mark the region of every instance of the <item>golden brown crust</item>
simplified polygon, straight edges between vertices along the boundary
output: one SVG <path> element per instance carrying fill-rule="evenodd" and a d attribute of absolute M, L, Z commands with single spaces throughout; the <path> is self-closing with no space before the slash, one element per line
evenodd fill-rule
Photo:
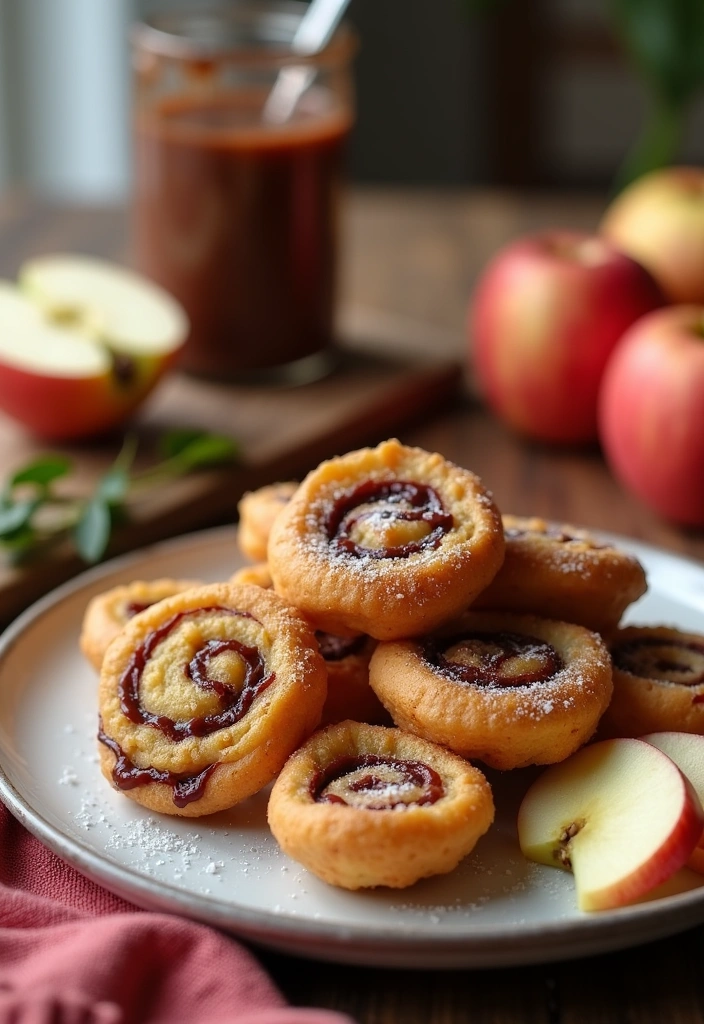
<path fill-rule="evenodd" d="M 200 798 L 179 808 L 174 801 L 174 787 L 166 781 L 148 782 L 124 792 L 146 807 L 165 813 L 196 816 L 228 808 L 256 792 L 273 778 L 288 756 L 310 733 L 319 721 L 327 687 L 325 666 L 312 631 L 298 612 L 273 593 L 254 586 L 215 584 L 192 589 L 162 601 L 130 621 L 108 648 L 101 668 L 100 709 L 103 732 L 138 769 L 149 768 L 191 778 L 216 764 Z M 217 688 L 192 683 L 192 665 L 205 654 L 206 679 L 215 679 L 236 696 L 245 682 L 246 663 L 238 651 L 251 648 L 261 660 L 261 677 L 268 681 L 243 714 L 219 728 L 210 726 L 198 736 L 186 731 L 173 737 L 166 728 L 129 716 L 123 708 L 121 682 L 148 640 L 153 645 L 138 683 L 140 710 L 179 723 L 217 717 L 225 706 Z M 111 781 L 117 754 L 103 750 L 100 754 L 104 772 Z M 171 621 L 171 628 L 156 642 L 151 638 Z"/>
<path fill-rule="evenodd" d="M 436 455 L 389 440 L 374 449 L 363 449 L 323 463 L 307 477 L 273 525 L 269 543 L 269 564 L 276 591 L 300 608 L 318 629 L 342 635 L 364 632 L 380 640 L 423 634 L 459 612 L 490 582 L 502 562 L 504 543 L 500 517 L 492 498 L 476 476 Z M 403 504 L 387 499 L 353 519 L 358 549 L 355 555 L 335 547 L 329 540 L 330 519 L 342 495 L 353 495 L 362 484 L 383 486 L 405 481 L 434 489 L 453 525 L 436 543 L 399 558 L 367 553 L 423 542 L 430 528 L 426 522 L 404 518 Z"/>
<path fill-rule="evenodd" d="M 564 759 L 592 736 L 612 694 L 611 662 L 602 638 L 580 626 L 511 613 L 469 612 L 431 639 L 379 644 L 370 663 L 370 683 L 399 727 L 446 746 L 465 757 L 476 758 L 495 768 L 510 769 L 535 764 L 550 764 Z M 506 634 L 531 638 L 525 656 L 504 661 L 508 675 L 503 684 L 459 681 L 428 657 L 428 651 L 446 652 L 450 660 L 469 663 L 462 640 L 480 634 L 470 642 L 469 652 L 484 673 L 492 647 L 485 647 L 487 636 Z M 532 638 L 548 645 L 557 656 L 555 672 L 548 667 L 539 680 L 522 685 L 506 685 L 514 672 L 518 676 L 542 669 L 544 654 L 533 654 Z"/>
<path fill-rule="evenodd" d="M 239 521 L 237 537 L 240 549 L 246 557 L 255 562 L 266 562 L 268 540 L 272 524 L 295 492 L 298 486 L 296 481 L 274 483 L 244 494 L 238 503 Z"/>
<path fill-rule="evenodd" d="M 409 886 L 422 877 L 449 872 L 469 853 L 494 820 L 494 806 L 490 788 L 483 774 L 455 755 L 424 740 L 396 730 L 344 721 L 317 733 L 289 759 L 272 789 L 268 812 L 270 828 L 285 852 L 328 883 L 350 889 L 382 885 L 399 888 Z M 347 757 L 368 754 L 399 761 L 421 762 L 440 776 L 443 795 L 433 803 L 416 803 L 418 792 L 411 785 L 385 780 L 388 788 L 380 794 L 378 785 L 364 786 L 365 779 L 358 779 L 356 801 L 349 804 L 321 802 L 315 799 L 315 787 L 320 773 Z M 369 803 L 405 800 L 408 804 L 370 809 Z M 384 766 L 363 771 L 384 774 Z"/>
<path fill-rule="evenodd" d="M 647 733 L 672 731 L 704 734 L 704 674 L 704 641 L 704 635 L 686 632 L 663 626 L 630 626 L 619 629 L 609 637 L 609 645 L 614 661 L 614 691 L 612 700 L 599 726 L 599 737 L 639 737 Z"/>
<path fill-rule="evenodd" d="M 251 584 L 259 586 L 265 589 L 273 589 L 273 583 L 267 562 L 260 562 L 253 565 L 246 566 L 238 570 L 230 577 L 229 582 L 235 584 Z"/>
<path fill-rule="evenodd" d="M 551 523 L 539 518 L 525 518 L 503 515 L 506 544 L 504 563 L 494 579 L 473 603 L 473 608 L 517 611 L 579 624 L 598 632 L 606 632 L 616 627 L 627 607 L 646 592 L 647 586 L 644 570 L 636 558 L 625 551 L 596 539 L 586 531 L 570 525 Z"/>
<path fill-rule="evenodd" d="M 348 720 L 369 724 L 392 725 L 390 717 L 371 687 L 369 681 L 369 663 L 377 642 L 370 637 L 359 637 L 361 647 L 348 655 L 334 660 L 326 657 L 326 643 L 321 648 L 328 673 L 328 692 L 321 719 L 322 726 Z M 319 643 L 321 638 L 318 634 Z"/>
<path fill-rule="evenodd" d="M 133 607 L 149 606 L 167 597 L 201 584 L 195 580 L 179 580 L 164 578 L 150 581 L 134 581 L 129 584 L 118 586 L 93 598 L 87 606 L 83 621 L 79 644 L 84 655 L 97 671 L 100 671 L 105 652 L 110 643 L 132 617 L 137 613 Z"/>

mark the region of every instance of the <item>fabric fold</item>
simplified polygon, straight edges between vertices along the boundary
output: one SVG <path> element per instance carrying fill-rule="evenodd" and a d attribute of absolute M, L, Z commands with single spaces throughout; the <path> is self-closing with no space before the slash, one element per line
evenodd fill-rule
<path fill-rule="evenodd" d="M 258 962 L 243 946 L 216 930 L 176 916 L 142 911 L 87 879 L 36 840 L 0 804 L 0 1024 L 354 1024 L 349 1018 L 331 1011 L 289 1007 Z"/>

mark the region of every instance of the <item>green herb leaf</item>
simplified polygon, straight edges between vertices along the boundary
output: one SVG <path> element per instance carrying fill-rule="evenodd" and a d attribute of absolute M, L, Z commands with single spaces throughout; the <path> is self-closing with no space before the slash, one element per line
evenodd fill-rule
<path fill-rule="evenodd" d="M 179 461 L 185 469 L 197 468 L 199 466 L 234 460 L 239 454 L 239 447 L 231 438 L 217 434 L 189 428 L 170 430 L 160 440 L 159 449 L 164 458 Z"/>
<path fill-rule="evenodd" d="M 193 442 L 207 435 L 202 430 L 191 428 L 176 428 L 166 432 L 159 438 L 158 449 L 161 456 L 166 459 L 170 459 L 176 457 Z"/>
<path fill-rule="evenodd" d="M 34 460 L 18 471 L 11 477 L 10 484 L 11 488 L 19 484 L 32 483 L 45 487 L 55 480 L 68 474 L 72 467 L 71 459 L 58 455 L 47 455 Z"/>
<path fill-rule="evenodd" d="M 0 508 L 0 537 L 4 538 L 9 537 L 24 527 L 29 521 L 38 504 L 36 500 L 29 500 L 8 504 L 3 504 Z"/>
<path fill-rule="evenodd" d="M 129 472 L 136 456 L 138 444 L 138 437 L 133 433 L 128 433 L 125 437 L 120 451 L 113 464 L 113 468 L 119 469 L 125 472 Z"/>
<path fill-rule="evenodd" d="M 84 560 L 90 563 L 98 562 L 107 549 L 112 525 L 109 505 L 101 498 L 96 496 L 87 503 L 73 531 L 74 540 L 79 553 Z"/>
<path fill-rule="evenodd" d="M 27 526 L 39 503 L 36 499 L 0 504 L 0 536 L 4 541 Z"/>
<path fill-rule="evenodd" d="M 127 520 L 129 512 L 127 498 L 139 489 L 158 487 L 172 478 L 202 467 L 233 460 L 240 454 L 237 444 L 229 437 L 187 428 L 171 431 L 162 437 L 160 446 L 165 459 L 138 474 L 132 470 L 138 442 L 135 435 L 127 435 L 120 451 L 112 465 L 99 480 L 93 493 L 89 498 L 70 497 L 52 492 L 51 483 L 71 470 L 71 461 L 63 456 L 52 454 L 36 459 L 16 472 L 0 490 L 0 545 L 13 563 L 33 554 L 39 554 L 60 538 L 70 534 L 81 557 L 90 564 L 99 561 L 107 550 L 113 528 Z M 34 485 L 30 499 L 14 500 L 13 487 Z"/>
<path fill-rule="evenodd" d="M 104 502 L 109 505 L 115 505 L 121 503 L 126 497 L 130 484 L 130 480 L 128 471 L 117 467 L 112 467 L 101 479 L 98 484 L 96 494 L 96 498 Z"/>
<path fill-rule="evenodd" d="M 180 450 L 174 458 L 181 472 L 186 472 L 201 467 L 232 461 L 238 456 L 238 449 L 235 443 L 229 438 L 220 435 L 210 434 L 204 435 L 194 439 Z"/>

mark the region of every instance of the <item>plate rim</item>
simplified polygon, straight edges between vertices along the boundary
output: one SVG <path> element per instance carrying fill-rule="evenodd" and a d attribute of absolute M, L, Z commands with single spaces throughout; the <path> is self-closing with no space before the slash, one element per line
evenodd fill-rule
<path fill-rule="evenodd" d="M 643 902 L 569 920 L 542 921 L 509 930 L 500 924 L 469 926 L 463 934 L 430 936 L 399 928 L 399 924 L 369 926 L 357 921 L 344 925 L 239 905 L 212 894 L 204 901 L 201 896 L 152 877 L 99 853 L 76 837 L 67 834 L 50 821 L 13 785 L 3 762 L 3 750 L 0 745 L 0 799 L 17 820 L 54 853 L 99 885 L 144 909 L 181 914 L 195 920 L 229 930 L 235 935 L 288 953 L 359 964 L 381 965 L 377 954 L 388 953 L 388 966 L 440 967 L 457 968 L 519 965 L 602 953 L 684 930 L 704 919 L 704 886 L 667 896 L 656 902 Z M 236 526 L 226 525 L 190 533 L 152 544 L 88 568 L 32 603 L 0 634 L 0 666 L 24 632 L 63 601 L 100 581 L 146 561 L 199 546 L 208 547 L 224 538 L 234 541 Z M 704 566 L 695 559 L 633 538 L 591 529 L 590 534 L 608 539 L 627 550 L 675 561 L 704 573 Z M 651 932 L 641 927 L 644 922 L 657 924 Z M 543 950 L 534 948 L 534 939 L 542 939 Z"/>

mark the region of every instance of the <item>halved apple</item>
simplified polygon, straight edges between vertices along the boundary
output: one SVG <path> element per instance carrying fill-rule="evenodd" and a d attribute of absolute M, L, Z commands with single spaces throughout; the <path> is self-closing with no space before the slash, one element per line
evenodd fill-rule
<path fill-rule="evenodd" d="M 638 898 L 665 880 L 686 863 L 703 832 L 704 812 L 694 789 L 671 759 L 651 744 L 635 739 L 612 739 L 590 745 L 544 772 L 529 788 L 518 811 L 518 831 L 521 850 L 529 860 L 573 871 L 580 910 L 614 909 Z"/>
<path fill-rule="evenodd" d="M 32 260 L 20 270 L 20 288 L 8 281 L 0 281 L 0 408 L 38 435 L 51 440 L 65 440 L 98 434 L 124 421 L 143 400 L 175 358 L 188 333 L 188 320 L 180 305 L 164 290 L 120 266 L 87 257 L 58 255 Z"/>
<path fill-rule="evenodd" d="M 704 735 L 676 732 L 661 732 L 646 735 L 640 738 L 654 745 L 674 761 L 693 786 L 700 800 L 704 805 Z M 694 850 L 687 861 L 687 866 L 704 875 L 704 833 L 702 833 Z"/>

